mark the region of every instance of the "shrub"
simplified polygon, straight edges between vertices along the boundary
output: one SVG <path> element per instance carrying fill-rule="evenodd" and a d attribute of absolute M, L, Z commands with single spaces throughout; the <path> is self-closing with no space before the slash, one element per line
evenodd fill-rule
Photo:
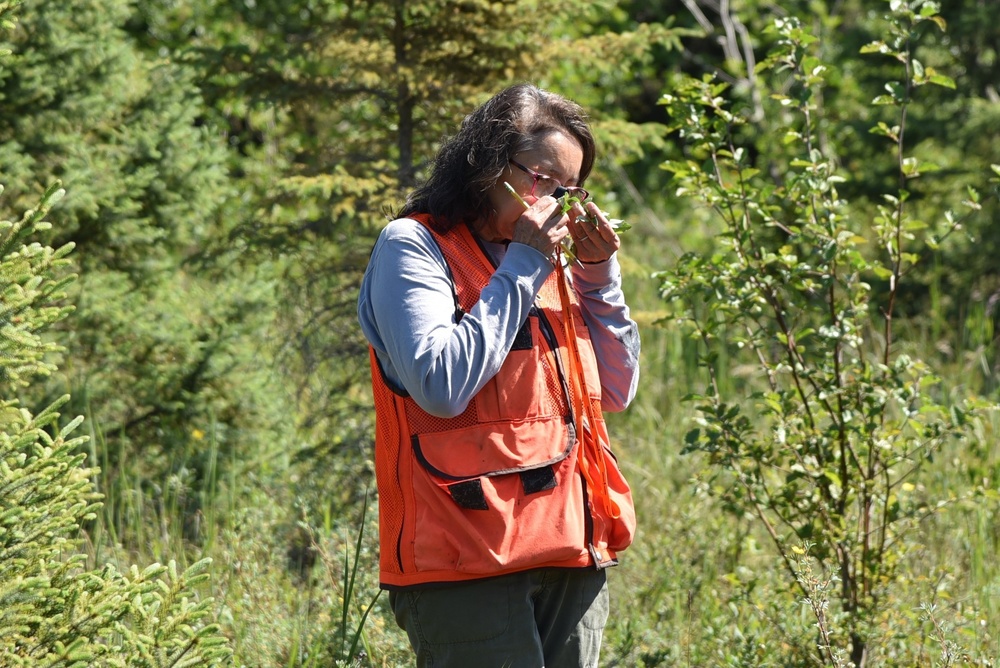
<path fill-rule="evenodd" d="M 888 7 L 885 38 L 868 45 L 862 52 L 890 56 L 900 73 L 871 104 L 872 117 L 887 109 L 893 121 L 873 123 L 872 133 L 886 138 L 898 169 L 895 186 L 872 217 L 861 217 L 837 191 L 845 179 L 821 138 L 829 125 L 821 100 L 830 68 L 818 55 L 817 40 L 795 18 L 779 19 L 774 26 L 778 46 L 756 71 L 767 87 L 771 138 L 769 155 L 751 155 L 738 140 L 749 116 L 727 101 L 727 86 L 710 78 L 682 80 L 663 98 L 688 157 L 665 164 L 682 194 L 699 198 L 714 210 L 726 228 L 713 255 L 687 254 L 672 271 L 659 273 L 663 297 L 678 304 L 678 315 L 702 346 L 702 362 L 709 374 L 708 389 L 690 397 L 699 408 L 699 425 L 687 435 L 687 450 L 705 453 L 711 466 L 712 486 L 735 514 L 753 518 L 775 547 L 788 581 L 814 614 L 817 634 L 803 634 L 801 628 L 784 629 L 799 640 L 798 655 L 825 666 L 868 665 L 879 638 L 878 619 L 887 611 L 900 565 L 914 545 L 909 536 L 934 507 L 912 492 L 919 473 L 948 440 L 967 438 L 979 400 L 959 387 L 948 387 L 931 365 L 919 358 L 894 327 L 902 284 L 924 257 L 912 249 L 937 249 L 979 206 L 979 193 L 969 191 L 965 213 L 948 213 L 941 222 L 917 220 L 909 201 L 920 176 L 936 168 L 916 159 L 904 141 L 908 110 L 922 85 L 955 86 L 945 75 L 921 64 L 915 55 L 921 36 L 944 25 L 933 2 L 893 0 Z M 720 361 L 725 356 L 745 371 L 735 382 Z"/>

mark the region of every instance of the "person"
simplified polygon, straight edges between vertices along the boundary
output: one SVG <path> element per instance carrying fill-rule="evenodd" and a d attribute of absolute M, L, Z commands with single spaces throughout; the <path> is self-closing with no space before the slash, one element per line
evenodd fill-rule
<path fill-rule="evenodd" d="M 572 101 L 527 83 L 505 88 L 465 118 L 457 133 L 441 145 L 428 180 L 411 193 L 398 215 L 380 233 L 361 284 L 358 306 L 359 323 L 369 343 L 376 422 L 375 463 L 379 502 L 381 587 L 387 590 L 396 621 L 407 634 L 419 666 L 499 666 L 555 668 L 596 665 L 610 605 L 605 570 L 634 539 L 635 521 L 631 492 L 610 449 L 603 411 L 623 411 L 636 394 L 640 340 L 622 293 L 618 233 L 582 187 L 595 162 L 595 143 L 583 110 Z M 572 243 L 575 259 L 562 249 Z"/>

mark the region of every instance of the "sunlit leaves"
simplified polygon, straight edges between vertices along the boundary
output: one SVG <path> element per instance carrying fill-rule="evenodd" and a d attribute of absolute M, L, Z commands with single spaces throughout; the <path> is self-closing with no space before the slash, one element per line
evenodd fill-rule
<path fill-rule="evenodd" d="M 939 170 L 937 163 L 903 152 L 908 110 L 923 83 L 947 84 L 946 80 L 913 57 L 914 25 L 933 20 L 934 12 L 911 10 L 920 3 L 895 2 L 887 38 L 870 43 L 863 52 L 894 57 L 898 79 L 886 83 L 871 104 L 896 110 L 896 121 L 874 120 L 870 133 L 892 140 L 885 145 L 898 171 L 895 189 L 889 188 L 870 219 L 858 219 L 838 192 L 846 177 L 824 140 L 828 110 L 821 106 L 831 69 L 823 61 L 816 43 L 793 17 L 775 21 L 776 47 L 756 69 L 771 102 L 769 123 L 754 126 L 773 135 L 771 143 L 754 138 L 761 155 L 748 161 L 742 131 L 752 114 L 743 101 L 711 77 L 682 79 L 661 99 L 686 155 L 664 164 L 677 194 L 694 198 L 712 209 L 725 226 L 712 256 L 686 254 L 672 270 L 660 272 L 661 296 L 673 303 L 678 323 L 703 344 L 707 388 L 697 397 L 697 428 L 687 433 L 685 451 L 699 451 L 741 491 L 721 492 L 734 508 L 759 518 L 778 549 L 786 558 L 794 541 L 812 540 L 812 553 L 827 569 L 846 574 L 841 599 L 850 633 L 839 638 L 857 657 L 865 639 L 858 635 L 877 603 L 865 594 L 887 583 L 898 560 L 889 547 L 903 540 L 912 526 L 913 509 L 893 494 L 903 472 L 917 471 L 946 439 L 964 437 L 970 406 L 943 394 L 940 381 L 926 363 L 901 352 L 894 343 L 893 314 L 903 279 L 923 260 L 919 249 L 936 244 L 959 223 L 932 224 L 911 212 L 909 181 Z M 747 399 L 726 393 L 716 365 L 723 351 L 749 378 L 747 386 L 760 389 Z M 845 529 L 861 522 L 871 529 L 860 536 Z M 978 204 L 978 192 L 965 200 L 970 209 Z"/>

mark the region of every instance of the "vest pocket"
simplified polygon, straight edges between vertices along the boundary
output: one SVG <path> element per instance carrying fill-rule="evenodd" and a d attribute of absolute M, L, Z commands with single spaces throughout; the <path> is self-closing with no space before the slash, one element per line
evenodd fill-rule
<path fill-rule="evenodd" d="M 586 555 L 586 523 L 581 478 L 576 472 L 578 448 L 574 447 L 576 430 L 561 417 L 529 421 L 479 424 L 461 429 L 414 436 L 411 442 L 414 461 L 412 480 L 416 512 L 412 536 L 414 561 L 418 570 L 440 569 L 477 574 L 489 574 L 527 565 L 563 562 Z"/>
<path fill-rule="evenodd" d="M 420 465 L 413 466 L 412 488 L 415 510 L 412 527 L 407 538 L 411 540 L 414 569 L 419 572 L 454 572 L 482 576 L 542 565 L 564 564 L 578 560 L 581 566 L 587 563 L 587 521 L 581 478 L 575 471 L 577 449 L 573 448 L 567 457 L 554 464 L 532 469 L 543 473 L 515 472 L 454 481 L 439 478 Z M 526 495 L 526 486 L 536 490 Z"/>
<path fill-rule="evenodd" d="M 482 423 L 459 429 L 414 435 L 411 442 L 416 459 L 425 470 L 449 484 L 480 477 L 489 477 L 537 469 L 557 463 L 567 457 L 575 441 L 575 430 L 565 417 L 559 416 L 509 422 Z"/>
<path fill-rule="evenodd" d="M 454 501 L 458 506 L 468 510 L 490 510 L 483 487 L 483 478 L 474 478 L 444 485 Z M 523 494 L 527 496 L 549 490 L 555 487 L 557 483 L 553 466 L 544 466 L 540 468 L 526 470 L 518 473 L 521 483 Z"/>

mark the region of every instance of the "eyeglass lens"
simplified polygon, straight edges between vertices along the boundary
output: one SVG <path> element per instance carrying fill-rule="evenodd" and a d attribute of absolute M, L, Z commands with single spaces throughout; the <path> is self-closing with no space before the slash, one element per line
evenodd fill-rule
<path fill-rule="evenodd" d="M 510 162 L 521 170 L 530 175 L 533 179 L 531 193 L 532 196 L 542 197 L 546 195 L 550 195 L 557 199 L 567 194 L 573 197 L 578 197 L 581 201 L 586 200 L 589 196 L 588 191 L 581 187 L 565 187 L 553 178 L 530 169 L 516 161 L 512 160 Z"/>

